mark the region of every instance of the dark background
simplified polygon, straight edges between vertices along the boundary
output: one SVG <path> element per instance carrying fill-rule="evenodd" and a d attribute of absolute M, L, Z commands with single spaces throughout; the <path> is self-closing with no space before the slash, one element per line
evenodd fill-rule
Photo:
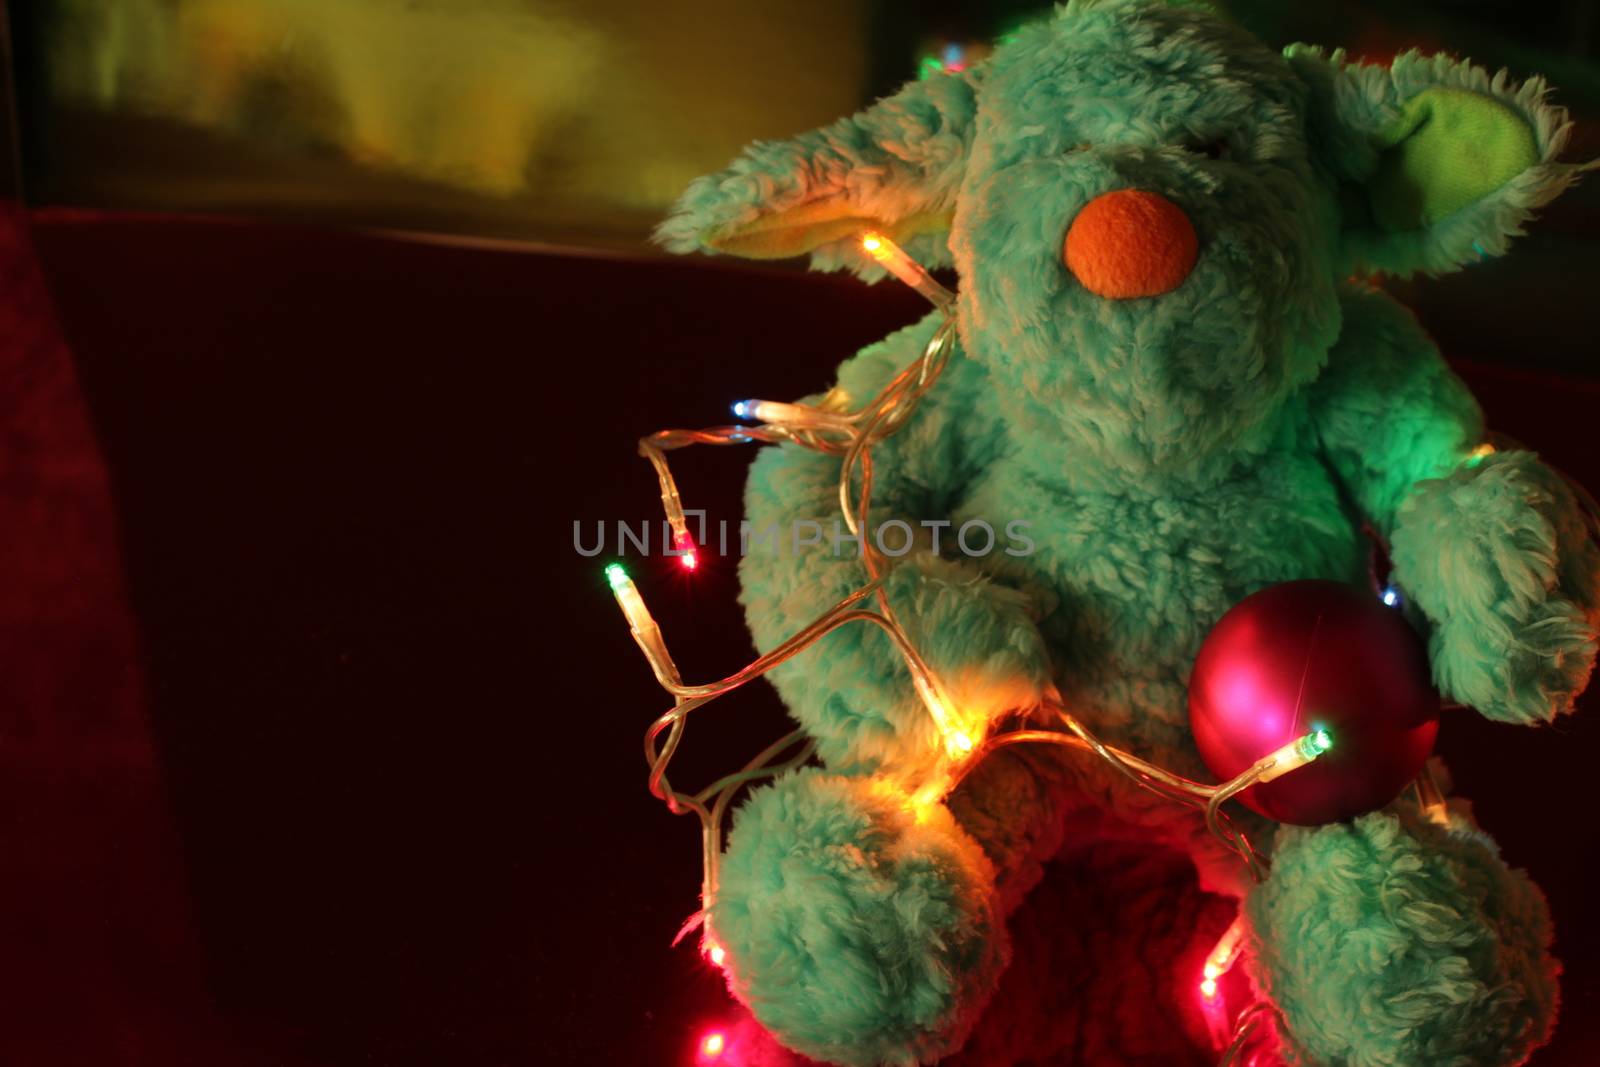
<path fill-rule="evenodd" d="M 844 355 L 921 313 L 916 296 L 839 278 L 620 254 L 473 246 L 285 223 L 282 203 L 249 218 L 131 212 L 156 205 L 71 196 L 37 177 L 0 212 L 0 589 L 0 1062 L 34 1065 L 688 1064 L 698 1034 L 735 1016 L 710 969 L 670 938 L 697 903 L 698 843 L 694 821 L 672 817 L 645 792 L 640 735 L 665 705 L 600 576 L 602 562 L 573 552 L 572 522 L 656 520 L 656 485 L 634 442 L 655 428 L 721 423 L 732 398 L 810 393 Z M 1493 423 L 1595 487 L 1597 181 L 1557 204 L 1510 257 L 1441 281 L 1398 286 L 1482 397 Z M 1588 779 L 1600 732 L 1594 708 L 1547 730 L 1521 730 L 1452 715 L 1439 745 L 1485 825 L 1549 893 L 1567 970 L 1561 1026 L 1538 1067 L 1595 1063 L 1600 1050 L 1600 927 L 1586 875 L 1600 857 Z M 752 657 L 735 603 L 731 562 L 711 558 L 691 580 L 658 557 L 631 566 L 687 677 L 721 676 Z M 775 698 L 759 685 L 703 713 L 678 765 L 685 784 L 722 774 L 786 729 Z M 1584 4 L 1560 7 L 1563 31 L 1494 4 L 1435 5 L 1469 31 L 1519 26 L 1549 60 L 1582 64 Z M 744 454 L 701 449 L 674 459 L 688 503 L 736 524 Z M 1598 155 L 1586 126 L 1573 158 Z M 1111 903 L 1080 924 L 1113 924 Z"/>

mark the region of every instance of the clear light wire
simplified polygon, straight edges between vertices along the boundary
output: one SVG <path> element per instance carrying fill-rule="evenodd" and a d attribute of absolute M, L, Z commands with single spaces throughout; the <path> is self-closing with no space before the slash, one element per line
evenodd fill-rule
<path fill-rule="evenodd" d="M 1280 1014 L 1273 1005 L 1264 1001 L 1259 1001 L 1242 1010 L 1236 1020 L 1233 1040 L 1225 1051 L 1217 1067 L 1242 1067 L 1244 1055 L 1252 1037 L 1263 1022 Z"/>

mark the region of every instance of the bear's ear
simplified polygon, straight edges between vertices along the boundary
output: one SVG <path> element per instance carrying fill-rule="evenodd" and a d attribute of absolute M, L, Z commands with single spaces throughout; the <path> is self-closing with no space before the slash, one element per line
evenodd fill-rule
<path fill-rule="evenodd" d="M 813 266 L 823 269 L 851 268 L 870 278 L 883 271 L 860 251 L 855 238 L 866 229 L 878 229 L 900 243 L 930 267 L 949 263 L 946 236 L 972 137 L 980 70 L 975 68 L 956 74 L 938 74 L 912 83 L 855 115 L 789 140 L 753 143 L 726 170 L 694 180 L 656 232 L 655 240 L 673 252 L 710 251 L 766 260 L 812 254 Z"/>
<path fill-rule="evenodd" d="M 1313 157 L 1341 183 L 1342 270 L 1379 271 L 1405 276 L 1415 272 L 1442 273 L 1484 256 L 1502 254 L 1535 210 L 1555 197 L 1587 167 L 1555 162 L 1570 130 L 1564 109 L 1545 103 L 1546 87 L 1540 78 L 1516 86 L 1503 71 L 1491 77 L 1483 68 L 1445 56 L 1403 53 L 1389 67 L 1347 63 L 1343 54 L 1295 44 L 1284 54 L 1311 91 L 1307 125 Z"/>

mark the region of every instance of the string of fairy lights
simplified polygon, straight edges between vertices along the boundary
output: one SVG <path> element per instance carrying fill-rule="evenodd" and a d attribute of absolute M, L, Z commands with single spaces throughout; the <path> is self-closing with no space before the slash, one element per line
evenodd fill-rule
<path fill-rule="evenodd" d="M 635 640 L 674 705 L 652 722 L 643 739 L 650 791 L 675 814 L 694 813 L 700 821 L 703 854 L 701 908 L 680 929 L 678 940 L 700 926 L 702 952 L 719 968 L 729 962 L 708 918 L 717 893 L 724 824 L 732 800 L 745 787 L 801 766 L 813 756 L 816 744 L 797 729 L 762 750 L 740 769 L 691 794 L 675 788 L 667 774 L 692 712 L 773 670 L 840 627 L 859 622 L 880 627 L 898 651 L 943 745 L 932 768 L 905 798 L 913 810 L 942 801 L 988 755 L 1010 744 L 1051 744 L 1087 751 L 1139 786 L 1163 798 L 1199 809 L 1209 830 L 1238 855 L 1256 881 L 1265 878 L 1267 863 L 1222 809 L 1226 802 L 1254 784 L 1265 784 L 1316 759 L 1334 744 L 1327 730 L 1316 729 L 1264 757 L 1227 783 L 1207 784 L 1184 778 L 1101 741 L 1052 694 L 1040 711 L 1060 728 L 1014 729 L 987 735 L 988 726 L 962 714 L 901 624 L 884 586 L 894 562 L 861 534 L 868 526 L 873 478 L 872 446 L 901 428 L 943 372 L 954 350 L 956 297 L 887 236 L 871 231 L 861 237 L 861 251 L 924 297 L 944 316 L 922 353 L 858 410 L 847 410 L 848 398 L 835 390 L 814 405 L 748 399 L 734 405 L 734 414 L 748 423 L 697 430 L 664 430 L 640 440 L 639 451 L 658 475 L 662 504 L 680 566 L 694 571 L 699 559 L 667 453 L 693 445 L 793 444 L 841 459 L 837 497 L 845 525 L 860 543 L 866 579 L 861 586 L 762 657 L 718 681 L 686 685 L 635 583 L 618 562 L 606 567 L 607 579 Z M 1237 959 L 1243 927 L 1237 919 L 1207 958 L 1199 990 L 1208 1002 L 1217 996 L 1217 981 Z M 1239 1015 L 1222 1064 L 1235 1063 L 1270 1005 L 1261 1002 Z"/>

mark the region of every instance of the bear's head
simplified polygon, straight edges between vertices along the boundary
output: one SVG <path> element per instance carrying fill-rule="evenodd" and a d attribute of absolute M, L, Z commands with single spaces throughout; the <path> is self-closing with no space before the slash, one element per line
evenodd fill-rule
<path fill-rule="evenodd" d="M 707 250 L 767 259 L 808 254 L 819 268 L 880 272 L 858 247 L 862 231 L 880 228 L 930 266 L 953 265 L 960 278 L 959 328 L 967 356 L 987 366 L 1003 414 L 1017 433 L 1057 440 L 1075 463 L 1097 462 L 1125 477 L 1180 471 L 1233 449 L 1264 448 L 1286 397 L 1318 374 L 1340 330 L 1339 284 L 1354 274 L 1441 272 L 1504 249 L 1530 211 L 1562 191 L 1579 168 L 1552 162 L 1566 136 L 1564 112 L 1544 103 L 1541 82 L 1515 86 L 1465 62 L 1407 53 L 1387 67 L 1357 64 L 1303 45 L 1278 53 L 1209 9 L 1144 0 L 1076 0 L 1005 41 L 974 68 L 913 82 L 859 114 L 790 140 L 754 144 L 728 170 L 695 181 L 657 235 L 673 251 Z"/>

